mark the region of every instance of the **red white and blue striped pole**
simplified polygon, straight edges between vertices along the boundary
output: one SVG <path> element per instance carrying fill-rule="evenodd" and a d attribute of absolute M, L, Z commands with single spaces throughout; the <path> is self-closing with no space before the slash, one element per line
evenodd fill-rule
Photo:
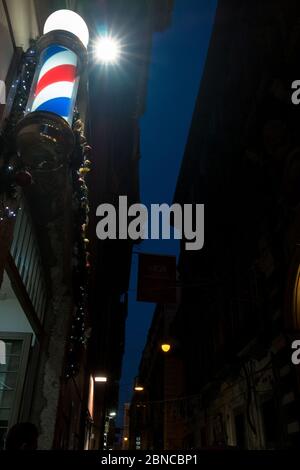
<path fill-rule="evenodd" d="M 55 113 L 65 119 L 71 126 L 74 106 L 74 102 L 76 98 L 78 82 L 77 71 L 78 59 L 76 54 L 72 51 L 59 45 L 52 45 L 45 49 L 41 55 L 40 64 L 40 68 L 31 99 L 27 107 L 27 112 L 40 111 L 46 111 Z"/>
<path fill-rule="evenodd" d="M 85 67 L 87 59 L 86 49 L 89 41 L 89 32 L 84 20 L 75 12 L 68 10 L 59 10 L 50 15 L 44 26 L 44 34 L 37 43 L 39 58 L 26 109 L 26 116 L 19 124 L 17 130 L 17 138 L 19 150 L 25 164 L 31 167 L 41 167 L 41 165 L 49 169 L 59 166 L 72 150 L 74 138 L 71 128 L 81 72 Z"/>

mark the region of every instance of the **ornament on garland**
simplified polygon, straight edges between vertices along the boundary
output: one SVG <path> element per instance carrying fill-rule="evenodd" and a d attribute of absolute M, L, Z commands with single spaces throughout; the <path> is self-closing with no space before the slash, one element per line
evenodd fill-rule
<path fill-rule="evenodd" d="M 90 172 L 90 168 L 86 166 L 82 166 L 79 170 L 80 175 L 84 175 Z"/>
<path fill-rule="evenodd" d="M 75 307 L 72 324 L 70 337 L 68 357 L 66 371 L 66 378 L 74 377 L 78 374 L 82 348 L 86 345 L 89 335 L 88 333 L 89 329 L 86 325 L 87 292 L 88 276 L 90 265 L 89 255 L 87 248 L 89 241 L 87 234 L 89 208 L 88 201 L 88 190 L 85 179 L 91 167 L 91 162 L 87 158 L 87 154 L 91 157 L 91 147 L 86 144 L 86 138 L 84 135 L 84 126 L 77 113 L 73 126 L 73 130 L 75 138 L 75 149 L 72 157 L 73 195 L 74 225 L 73 269 L 73 286 Z"/>
<path fill-rule="evenodd" d="M 90 263 L 90 254 L 88 251 L 86 254 L 86 268 L 90 268 L 91 264 Z"/>
<path fill-rule="evenodd" d="M 83 149 L 84 156 L 87 158 L 89 158 L 91 155 L 92 151 L 92 147 L 89 145 L 85 145 Z"/>

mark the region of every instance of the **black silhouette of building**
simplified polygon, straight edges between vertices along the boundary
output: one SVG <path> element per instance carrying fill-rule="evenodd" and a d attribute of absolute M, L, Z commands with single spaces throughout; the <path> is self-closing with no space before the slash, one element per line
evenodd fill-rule
<path fill-rule="evenodd" d="M 298 298 L 300 194 L 297 185 L 300 169 L 298 128 L 300 111 L 291 103 L 291 83 L 300 74 L 297 56 L 299 34 L 298 21 L 300 10 L 297 2 L 237 2 L 233 0 L 220 0 L 218 7 L 206 64 L 176 191 L 175 202 L 205 203 L 205 247 L 199 252 L 186 252 L 182 247 L 179 266 L 182 285 L 182 301 L 177 320 L 187 376 L 187 394 L 199 396 L 199 404 L 191 415 L 192 445 L 236 445 L 243 448 L 282 448 L 299 446 L 299 369 L 291 361 L 293 339 L 299 334 L 299 319 Z"/>
<path fill-rule="evenodd" d="M 174 203 L 205 204 L 205 244 L 201 251 L 185 251 L 183 240 L 178 268 L 181 288 L 181 299 L 173 323 L 173 340 L 177 345 L 177 354 L 183 362 L 185 386 L 173 399 L 173 423 L 184 421 L 181 448 L 205 448 L 230 446 L 251 449 L 297 448 L 300 439 L 299 390 L 299 366 L 292 364 L 292 341 L 299 336 L 299 283 L 300 195 L 298 182 L 300 174 L 299 145 L 299 108 L 291 103 L 291 83 L 299 77 L 300 9 L 298 2 L 219 0 L 206 62 L 175 194 Z M 161 374 L 153 356 L 149 358 L 148 369 L 154 377 Z M 158 397 L 146 397 L 149 403 L 154 400 L 167 404 L 163 389 Z M 157 340 L 152 326 L 146 348 Z M 162 417 L 165 413 L 165 406 L 156 411 Z M 131 425 L 134 430 L 134 420 L 131 416 Z M 182 377 L 178 374 L 178 388 Z M 143 356 L 141 367 L 146 363 Z"/>

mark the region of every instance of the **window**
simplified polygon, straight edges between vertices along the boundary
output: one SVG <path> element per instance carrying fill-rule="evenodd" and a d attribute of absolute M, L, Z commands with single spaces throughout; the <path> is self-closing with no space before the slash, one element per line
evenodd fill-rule
<path fill-rule="evenodd" d="M 4 445 L 4 441 L 7 429 L 17 422 L 18 418 L 23 389 L 31 341 L 32 335 L 23 333 L 0 333 L 0 340 L 2 345 L 5 344 L 5 356 L 0 365 L 0 450 Z"/>

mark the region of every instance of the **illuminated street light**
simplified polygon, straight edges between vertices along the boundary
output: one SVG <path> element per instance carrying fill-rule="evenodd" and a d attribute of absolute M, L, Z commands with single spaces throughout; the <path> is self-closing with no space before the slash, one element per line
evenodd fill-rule
<path fill-rule="evenodd" d="M 127 442 L 128 441 L 128 437 L 124 437 L 124 441 Z"/>
<path fill-rule="evenodd" d="M 171 345 L 168 343 L 163 343 L 161 346 L 161 350 L 165 353 L 169 352 L 171 348 Z"/>
<path fill-rule="evenodd" d="M 139 378 L 137 377 L 135 377 L 134 387 L 134 391 L 140 392 L 144 391 L 144 386 L 139 382 Z"/>
<path fill-rule="evenodd" d="M 109 413 L 109 417 L 115 417 L 116 416 L 116 412 L 114 411 L 113 411 Z"/>
<path fill-rule="evenodd" d="M 104 36 L 99 38 L 96 44 L 95 49 L 95 54 L 97 59 L 101 62 L 107 64 L 111 63 L 112 64 L 116 63 L 120 56 L 121 50 L 119 42 L 111 36 Z"/>
<path fill-rule="evenodd" d="M 94 378 L 95 382 L 100 383 L 106 383 L 107 381 L 107 377 L 103 376 L 97 376 Z"/>

